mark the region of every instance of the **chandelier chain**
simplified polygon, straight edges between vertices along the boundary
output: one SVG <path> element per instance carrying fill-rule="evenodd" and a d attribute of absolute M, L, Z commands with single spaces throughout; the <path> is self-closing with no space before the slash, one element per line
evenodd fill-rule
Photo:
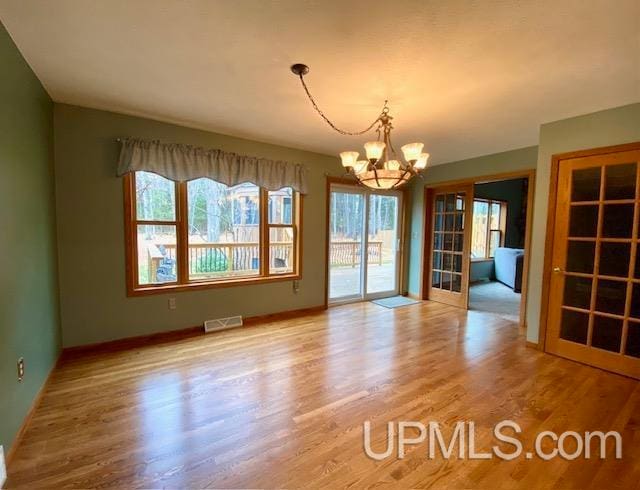
<path fill-rule="evenodd" d="M 381 111 L 374 121 L 366 128 L 361 131 L 347 131 L 336 126 L 321 110 L 311 93 L 303 77 L 309 72 L 309 67 L 301 62 L 290 66 L 291 72 L 298 76 L 305 92 L 314 109 L 333 130 L 343 135 L 355 136 L 362 135 L 372 130 L 377 133 L 376 141 L 369 141 L 364 144 L 365 150 L 365 159 L 358 160 L 360 155 L 358 151 L 344 151 L 340 153 L 341 163 L 349 175 L 353 175 L 361 185 L 375 189 L 395 189 L 404 185 L 414 176 L 418 175 L 422 177 L 421 171 L 427 167 L 428 153 L 422 152 L 424 144 L 419 142 L 405 144 L 401 149 L 405 160 L 398 159 L 392 140 L 391 133 L 394 128 L 386 99 Z"/>
<path fill-rule="evenodd" d="M 315 100 L 311 94 L 305 82 L 302 73 L 299 77 L 303 87 L 311 103 L 316 111 L 332 129 L 341 134 L 351 136 L 356 136 L 364 134 L 368 132 L 379 122 L 381 117 L 387 114 L 389 110 L 386 99 L 383 108 L 375 120 L 365 129 L 361 131 L 353 132 L 348 131 L 338 128 L 322 111 L 318 106 Z"/>

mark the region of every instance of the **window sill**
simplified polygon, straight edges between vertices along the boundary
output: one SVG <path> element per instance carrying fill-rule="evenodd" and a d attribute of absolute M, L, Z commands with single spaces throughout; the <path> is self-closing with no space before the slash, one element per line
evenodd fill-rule
<path fill-rule="evenodd" d="M 167 294 L 167 293 L 232 287 L 252 285 L 287 281 L 301 280 L 301 274 L 282 274 L 265 277 L 255 277 L 227 280 L 222 280 L 206 282 L 202 281 L 192 282 L 185 284 L 172 284 L 162 285 L 144 286 L 133 289 L 129 288 L 127 292 L 127 297 L 143 296 L 157 294 Z"/>

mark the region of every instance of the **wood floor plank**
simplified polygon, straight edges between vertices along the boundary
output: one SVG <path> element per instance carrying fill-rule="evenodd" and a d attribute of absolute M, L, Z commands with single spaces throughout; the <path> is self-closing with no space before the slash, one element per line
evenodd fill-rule
<path fill-rule="evenodd" d="M 7 488 L 251 488 L 366 488 L 384 485 L 400 488 L 636 488 L 640 479 L 640 382 L 525 348 L 523 333 L 516 324 L 496 316 L 428 302 L 391 310 L 367 302 L 343 306 L 297 318 L 272 319 L 262 324 L 209 335 L 177 336 L 170 341 L 74 353 L 60 361 L 13 458 Z M 513 461 L 427 458 L 427 442 L 409 448 L 403 460 L 394 456 L 379 462 L 365 456 L 363 445 L 363 421 L 370 420 L 374 429 L 371 445 L 379 451 L 386 447 L 386 422 L 403 420 L 438 421 L 447 439 L 458 421 L 473 421 L 476 426 L 476 447 L 483 452 L 495 444 L 491 428 L 504 418 L 516 421 L 524 431 L 519 436 L 526 450 L 532 450 L 536 434 L 541 431 L 619 430 L 623 437 L 623 459 L 551 460 L 517 458 Z"/>

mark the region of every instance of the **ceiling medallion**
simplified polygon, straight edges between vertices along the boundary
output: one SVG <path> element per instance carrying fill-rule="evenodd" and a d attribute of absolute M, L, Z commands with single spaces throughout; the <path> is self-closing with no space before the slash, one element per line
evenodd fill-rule
<path fill-rule="evenodd" d="M 344 135 L 356 136 L 364 134 L 375 128 L 378 140 L 366 142 L 364 146 L 367 160 L 358 160 L 359 152 L 355 151 L 345 151 L 340 153 L 342 164 L 350 174 L 354 175 L 361 184 L 374 189 L 394 189 L 402 186 L 426 168 L 429 154 L 422 152 L 424 143 L 410 143 L 401 147 L 405 162 L 398 159 L 391 140 L 392 121 L 386 101 L 380 114 L 366 129 L 356 132 L 345 131 L 335 126 L 318 107 L 303 78 L 309 71 L 309 66 L 302 64 L 295 64 L 291 66 L 291 71 L 298 76 L 307 95 L 315 110 L 333 130 Z"/>

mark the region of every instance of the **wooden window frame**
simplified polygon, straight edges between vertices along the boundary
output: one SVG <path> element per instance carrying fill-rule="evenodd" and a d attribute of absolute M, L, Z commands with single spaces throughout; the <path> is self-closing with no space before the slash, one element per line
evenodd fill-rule
<path fill-rule="evenodd" d="M 470 261 L 480 261 L 493 260 L 495 257 L 490 255 L 491 234 L 496 231 L 500 232 L 500 247 L 504 247 L 506 236 L 506 226 L 508 202 L 503 200 L 474 197 L 473 202 L 474 206 L 476 202 L 483 202 L 488 204 L 487 225 L 485 240 L 485 257 L 473 257 Z M 491 224 L 492 204 L 500 204 L 500 219 L 499 228 L 491 228 Z M 472 210 L 472 226 L 473 224 L 473 208 Z"/>
<path fill-rule="evenodd" d="M 269 191 L 260 187 L 259 192 L 260 205 L 259 210 L 260 219 L 259 244 L 260 270 L 256 275 L 235 278 L 207 279 L 189 279 L 188 255 L 187 182 L 175 182 L 176 200 L 175 221 L 160 221 L 138 220 L 136 213 L 135 173 L 129 173 L 123 176 L 125 244 L 125 268 L 127 296 L 137 296 L 184 291 L 298 280 L 302 278 L 302 237 L 303 195 L 296 191 L 292 192 L 292 224 L 272 224 L 268 222 L 268 199 Z M 168 225 L 176 227 L 176 245 L 177 277 L 175 282 L 139 285 L 138 271 L 137 226 L 146 224 L 151 225 Z M 269 231 L 273 228 L 291 228 L 293 232 L 293 245 L 292 272 L 282 273 L 270 272 L 269 255 Z"/>

